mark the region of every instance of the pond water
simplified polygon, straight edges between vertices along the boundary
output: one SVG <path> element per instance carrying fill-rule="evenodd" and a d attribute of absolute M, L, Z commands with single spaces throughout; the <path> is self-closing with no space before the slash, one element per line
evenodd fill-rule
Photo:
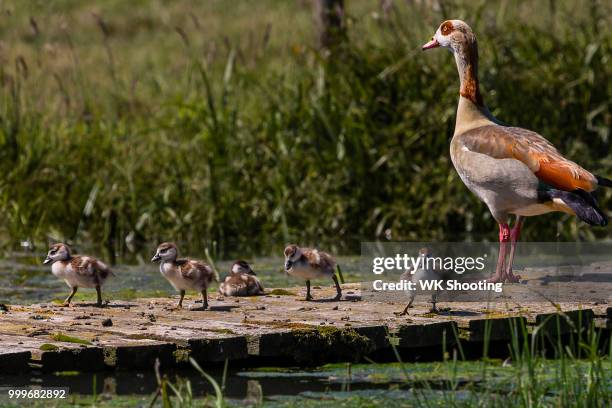
<path fill-rule="evenodd" d="M 535 375 L 528 376 L 529 365 L 491 360 L 472 362 L 357 364 L 340 363 L 309 370 L 285 368 L 268 368 L 229 370 L 224 380 L 222 370 L 215 368 L 204 368 L 223 389 L 224 398 L 232 405 L 247 406 L 263 402 L 267 406 L 405 406 L 438 406 L 452 404 L 471 406 L 485 397 L 492 403 L 499 399 L 507 404 L 511 402 L 504 395 L 518 396 L 525 386 L 536 396 L 541 392 L 540 401 L 552 400 L 567 391 L 566 387 L 574 380 L 578 385 L 580 378 L 593 374 L 593 364 L 583 361 L 561 362 L 557 360 L 544 360 L 531 366 Z M 49 387 L 70 387 L 71 399 L 65 401 L 66 405 L 95 403 L 102 406 L 148 406 L 158 388 L 155 376 L 150 372 L 118 372 L 111 373 L 84 374 L 74 373 L 58 373 L 54 375 L 36 375 L 16 377 L 0 376 L 0 386 L 12 386 L 43 385 Z M 214 395 L 214 387 L 194 370 L 178 370 L 164 373 L 183 398 L 187 398 L 186 387 L 188 383 L 194 399 L 201 399 L 205 395 Z M 597 370 L 603 381 L 598 390 L 604 400 L 612 395 L 612 386 L 609 375 L 612 365 L 606 359 Z"/>

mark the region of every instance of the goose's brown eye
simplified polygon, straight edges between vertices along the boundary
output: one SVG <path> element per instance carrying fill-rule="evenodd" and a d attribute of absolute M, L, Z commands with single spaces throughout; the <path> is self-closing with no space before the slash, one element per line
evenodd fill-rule
<path fill-rule="evenodd" d="M 453 26 L 451 22 L 449 21 L 447 21 L 443 23 L 441 27 L 441 33 L 446 36 L 446 35 L 450 34 L 453 30 Z"/>

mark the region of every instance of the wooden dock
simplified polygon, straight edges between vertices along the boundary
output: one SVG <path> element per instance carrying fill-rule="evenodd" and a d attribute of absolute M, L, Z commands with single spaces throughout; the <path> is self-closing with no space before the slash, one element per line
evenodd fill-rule
<path fill-rule="evenodd" d="M 564 313 L 557 324 L 558 309 L 548 302 L 516 304 L 510 300 L 506 303 L 447 303 L 439 306 L 451 309 L 438 314 L 428 313 L 429 304 L 417 303 L 407 316 L 396 316 L 394 312 L 402 311 L 404 305 L 400 303 L 361 300 L 359 284 L 345 284 L 342 302 L 327 301 L 335 294 L 332 287 L 314 288 L 315 301 L 305 302 L 303 288 L 292 288 L 263 296 L 247 298 L 221 298 L 214 295 L 210 297 L 211 310 L 205 311 L 188 310 L 196 305 L 196 296 L 186 297 L 183 310 L 175 310 L 176 298 L 139 299 L 132 301 L 113 300 L 101 309 L 89 304 L 77 303 L 69 308 L 54 304 L 37 304 L 29 306 L 10 305 L 0 311 L 0 373 L 40 370 L 47 372 L 66 371 L 92 371 L 112 369 L 150 369 L 157 358 L 166 367 L 186 364 L 189 355 L 205 366 L 223 363 L 227 358 L 232 364 L 249 366 L 266 364 L 311 365 L 337 361 L 357 361 L 367 357 L 379 361 L 393 355 L 393 346 L 409 358 L 442 358 L 442 349 L 450 350 L 460 342 L 466 350 L 471 344 L 481 354 L 483 338 L 500 343 L 499 349 L 507 352 L 506 344 L 523 323 L 527 328 L 543 323 L 543 330 L 552 336 L 568 334 L 574 327 L 587 327 L 593 322 L 609 336 L 612 325 L 612 309 L 606 305 L 569 303 L 558 305 Z"/>

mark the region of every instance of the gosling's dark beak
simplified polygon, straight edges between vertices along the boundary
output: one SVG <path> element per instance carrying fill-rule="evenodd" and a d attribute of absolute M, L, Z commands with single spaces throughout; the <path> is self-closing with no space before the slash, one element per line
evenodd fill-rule
<path fill-rule="evenodd" d="M 286 271 L 290 269 L 291 269 L 293 262 L 289 260 L 286 260 L 285 265 L 285 269 Z"/>
<path fill-rule="evenodd" d="M 157 262 L 161 260 L 161 256 L 160 258 L 159 254 L 156 254 L 152 257 L 151 262 Z"/>
<path fill-rule="evenodd" d="M 52 261 L 52 260 L 48 255 L 43 262 L 43 264 L 46 264 L 44 265 L 51 263 Z"/>
<path fill-rule="evenodd" d="M 249 268 L 247 272 L 247 274 L 251 275 L 256 276 L 255 272 L 250 268 Z"/>

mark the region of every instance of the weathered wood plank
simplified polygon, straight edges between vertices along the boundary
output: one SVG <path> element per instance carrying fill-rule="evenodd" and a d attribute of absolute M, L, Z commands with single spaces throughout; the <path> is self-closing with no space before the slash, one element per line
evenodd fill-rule
<path fill-rule="evenodd" d="M 488 339 L 492 341 L 503 340 L 510 340 L 514 338 L 522 339 L 526 333 L 527 321 L 525 317 L 509 317 L 505 318 L 477 319 L 469 321 L 469 341 L 484 341 Z"/>
<path fill-rule="evenodd" d="M 0 344 L 15 345 L 18 350 L 30 352 L 33 363 L 39 365 L 42 370 L 47 372 L 58 371 L 99 371 L 105 369 L 103 349 L 99 347 L 59 341 L 55 341 L 45 334 L 32 337 L 16 335 L 6 335 L 2 334 L 0 337 Z"/>
<path fill-rule="evenodd" d="M 154 367 L 155 361 L 158 358 L 162 367 L 169 367 L 177 365 L 177 359 L 175 355 L 177 348 L 176 344 L 159 342 L 150 342 L 148 341 L 143 344 L 136 344 L 132 342 L 123 344 L 117 343 L 103 347 L 105 360 L 105 364 L 111 368 L 123 369 L 127 370 L 134 369 L 150 369 Z"/>
<path fill-rule="evenodd" d="M 28 371 L 30 368 L 28 364 L 32 356 L 30 351 L 17 348 L 12 346 L 6 348 L 4 342 L 0 339 L 0 372 L 7 374 L 14 374 Z"/>
<path fill-rule="evenodd" d="M 140 364 L 150 367 L 154 361 L 153 357 L 136 360 L 121 357 L 130 355 L 134 351 L 133 347 L 139 347 L 144 351 L 148 351 L 151 357 L 156 350 L 161 353 L 165 363 L 169 365 L 175 363 L 171 356 L 178 346 L 184 347 L 187 353 L 198 360 L 207 361 L 219 361 L 241 359 L 248 357 L 246 339 L 242 336 L 229 335 L 224 332 L 205 331 L 189 328 L 178 328 L 174 325 L 168 325 L 155 322 L 145 327 L 133 324 L 129 316 L 124 317 L 113 317 L 113 326 L 89 325 L 69 326 L 61 330 L 69 335 L 85 339 L 105 349 L 106 357 L 110 364 L 119 368 L 136 368 Z M 49 337 L 61 322 L 53 318 L 42 320 L 37 320 L 29 325 L 30 331 L 41 330 L 48 330 Z M 11 325 L 7 324 L 0 328 L 0 333 Z M 13 328 L 13 330 L 29 330 L 27 327 Z M 22 322 L 18 321 L 11 321 L 15 326 Z M 169 349 L 168 344 L 173 345 Z M 48 337 L 49 342 L 53 341 Z"/>
<path fill-rule="evenodd" d="M 197 361 L 216 362 L 221 362 L 226 360 L 238 360 L 248 358 L 247 338 L 243 336 L 227 336 L 219 338 L 203 338 L 191 339 L 188 341 L 189 351 L 189 355 Z"/>
<path fill-rule="evenodd" d="M 275 332 L 264 333 L 247 336 L 247 343 L 248 353 L 250 356 L 263 357 L 277 357 L 285 350 L 290 347 L 294 339 L 291 329 L 286 329 Z"/>
<path fill-rule="evenodd" d="M 554 338 L 560 335 L 566 335 L 581 329 L 588 329 L 594 318 L 594 311 L 590 309 L 584 309 L 582 310 L 569 310 L 561 312 L 537 314 L 536 319 L 536 325 L 542 325 L 540 331 Z"/>
<path fill-rule="evenodd" d="M 389 330 L 387 326 L 381 325 L 373 325 L 371 326 L 362 326 L 354 327 L 355 331 L 360 335 L 367 337 L 372 343 L 372 350 L 375 351 L 381 350 L 390 347 L 389 338 Z"/>
<path fill-rule="evenodd" d="M 322 327 L 302 325 L 303 327 L 289 329 L 285 328 L 270 332 L 266 332 L 248 336 L 248 349 L 249 355 L 259 357 L 284 357 L 300 363 L 307 363 L 309 359 L 320 362 L 323 355 L 329 361 L 335 361 L 341 359 L 352 361 L 357 361 L 365 355 L 389 346 L 387 335 L 388 329 L 384 325 L 372 326 L 344 327 L 337 328 L 328 326 Z"/>
<path fill-rule="evenodd" d="M 393 334 L 399 339 L 399 347 L 407 348 L 418 347 L 438 346 L 445 344 L 453 344 L 456 340 L 456 333 L 458 336 L 458 328 L 456 323 L 451 321 L 439 322 L 419 324 L 403 324 L 397 327 Z"/>
<path fill-rule="evenodd" d="M 157 357 L 167 366 L 184 362 L 190 355 L 202 363 L 263 358 L 310 365 L 335 361 L 356 361 L 369 353 L 390 348 L 388 333 L 397 339 L 397 345 L 404 350 L 433 346 L 450 345 L 456 341 L 455 335 L 461 327 L 463 338 L 481 342 L 488 328 L 490 340 L 509 340 L 512 336 L 512 323 L 532 325 L 545 320 L 548 315 L 556 313 L 557 309 L 548 302 L 506 303 L 442 303 L 443 313 L 429 313 L 430 304 L 417 302 L 405 317 L 393 314 L 404 308 L 405 304 L 371 299 L 360 300 L 359 285 L 344 285 L 344 292 L 349 299 L 338 302 L 328 300 L 335 294 L 333 287 L 313 288 L 316 301 L 307 302 L 300 296 L 271 295 L 248 298 L 212 298 L 210 311 L 175 310 L 176 299 L 141 299 L 130 301 L 114 301 L 102 309 L 79 303 L 67 308 L 52 304 L 42 304 L 27 306 L 9 305 L 8 310 L 0 315 L 0 336 L 12 336 L 1 346 L 31 354 L 33 361 L 42 364 L 44 352 L 38 348 L 45 343 L 58 346 L 61 350 L 46 350 L 50 353 L 44 360 L 49 369 L 77 369 L 77 362 L 59 366 L 58 352 L 65 353 L 67 361 L 75 360 L 74 354 L 91 353 L 85 360 L 95 360 L 95 365 L 79 364 L 86 370 L 103 367 L 119 369 L 150 368 Z M 53 335 L 60 333 L 89 341 L 92 345 L 64 344 L 53 341 Z M 611 308 L 606 305 L 592 306 L 597 315 L 609 318 Z M 562 310 L 576 311 L 585 306 L 575 303 L 560 304 Z M 34 342 L 31 348 L 21 348 L 19 336 Z M 186 297 L 185 304 L 193 306 L 196 297 Z M 302 295 L 304 288 L 288 288 L 291 292 Z"/>
<path fill-rule="evenodd" d="M 61 371 L 100 371 L 106 368 L 103 349 L 98 347 L 83 347 L 81 348 L 64 348 L 57 351 L 48 351 L 41 354 L 40 362 L 43 370 L 48 372 Z"/>

